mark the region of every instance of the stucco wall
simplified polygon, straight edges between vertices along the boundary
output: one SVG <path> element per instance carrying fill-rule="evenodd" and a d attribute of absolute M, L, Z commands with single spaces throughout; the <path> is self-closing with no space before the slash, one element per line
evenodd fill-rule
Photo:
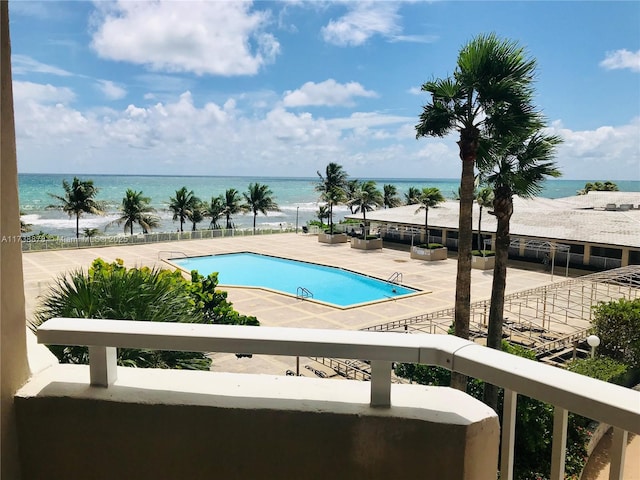
<path fill-rule="evenodd" d="M 129 478 L 144 479 L 385 479 L 421 478 L 482 480 L 496 478 L 499 427 L 496 415 L 481 403 L 456 390 L 412 385 L 397 385 L 392 389 L 392 408 L 369 408 L 369 384 L 364 382 L 269 376 L 125 369 L 119 368 L 117 385 L 108 389 L 88 387 L 86 367 L 58 366 L 36 376 L 18 394 L 16 401 L 20 442 L 34 447 L 20 452 L 25 479 L 64 478 L 68 480 Z"/>

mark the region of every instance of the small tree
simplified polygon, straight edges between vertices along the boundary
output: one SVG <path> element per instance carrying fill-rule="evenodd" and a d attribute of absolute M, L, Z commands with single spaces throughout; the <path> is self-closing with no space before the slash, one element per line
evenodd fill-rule
<path fill-rule="evenodd" d="M 256 227 L 256 219 L 259 212 L 264 214 L 266 216 L 268 211 L 279 211 L 279 207 L 273 197 L 273 193 L 267 185 L 263 185 L 259 183 L 249 183 L 248 191 L 243 194 L 245 201 L 244 209 L 253 212 L 253 228 L 254 234 Z"/>
<path fill-rule="evenodd" d="M 383 204 L 385 208 L 394 208 L 400 206 L 402 202 L 398 196 L 397 189 L 396 185 L 388 184 L 383 185 Z"/>
<path fill-rule="evenodd" d="M 598 353 L 622 362 L 634 369 L 640 369 L 640 298 L 629 300 L 622 298 L 618 300 L 599 304 L 593 308 L 594 316 L 592 322 L 594 334 L 601 338 L 601 343 L 598 349 Z"/>
<path fill-rule="evenodd" d="M 210 223 L 209 227 L 212 229 L 220 229 L 218 222 L 224 215 L 225 210 L 224 199 L 222 195 L 215 197 L 211 197 L 211 201 L 206 207 L 204 212 L 204 216 L 210 219 Z"/>
<path fill-rule="evenodd" d="M 79 222 L 81 215 L 85 213 L 99 215 L 104 215 L 104 204 L 95 200 L 98 190 L 94 185 L 92 180 L 83 181 L 75 176 L 71 184 L 64 179 L 62 183 L 65 194 L 62 196 L 49 193 L 50 196 L 58 200 L 61 203 L 49 205 L 48 208 L 59 209 L 67 213 L 70 217 L 75 216 L 76 220 L 76 237 L 78 240 L 80 235 Z"/>
<path fill-rule="evenodd" d="M 180 224 L 180 232 L 183 232 L 183 226 L 187 219 L 189 219 L 192 214 L 195 204 L 196 198 L 193 191 L 189 191 L 184 186 L 175 192 L 175 197 L 171 197 L 168 207 L 173 214 L 172 218 L 174 221 L 179 220 Z"/>
<path fill-rule="evenodd" d="M 329 230 L 333 234 L 333 206 L 345 201 L 346 199 L 347 174 L 341 165 L 332 162 L 326 166 L 324 175 L 319 171 L 316 172 L 320 180 L 316 187 L 316 191 L 320 193 L 321 200 L 325 201 L 328 207 Z"/>
<path fill-rule="evenodd" d="M 356 190 L 354 198 L 351 202 L 354 206 L 354 213 L 362 212 L 363 216 L 363 238 L 367 238 L 368 232 L 366 217 L 366 212 L 375 210 L 375 209 L 383 205 L 383 195 L 376 187 L 376 181 L 369 181 L 361 182 L 358 189 Z"/>
<path fill-rule="evenodd" d="M 416 211 L 416 213 L 420 212 L 421 210 L 425 210 L 425 227 L 426 243 L 429 244 L 428 214 L 430 208 L 436 207 L 440 203 L 444 202 L 446 200 L 438 188 L 434 187 L 424 187 L 418 199 L 420 206 Z"/>
<path fill-rule="evenodd" d="M 412 205 L 420 203 L 419 199 L 421 194 L 421 190 L 419 188 L 415 187 L 409 187 L 408 191 L 404 194 L 405 198 L 405 204 L 408 205 Z"/>

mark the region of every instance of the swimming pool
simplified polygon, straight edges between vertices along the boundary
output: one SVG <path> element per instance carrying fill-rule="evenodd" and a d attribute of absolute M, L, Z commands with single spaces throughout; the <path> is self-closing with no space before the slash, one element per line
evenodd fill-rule
<path fill-rule="evenodd" d="M 169 260 L 182 269 L 189 271 L 196 270 L 204 276 L 217 271 L 219 285 L 255 287 L 265 288 L 296 296 L 304 288 L 313 295 L 312 299 L 344 308 L 359 304 L 401 297 L 418 292 L 418 290 L 398 285 L 343 269 L 247 252 L 186 258 L 174 258 Z"/>

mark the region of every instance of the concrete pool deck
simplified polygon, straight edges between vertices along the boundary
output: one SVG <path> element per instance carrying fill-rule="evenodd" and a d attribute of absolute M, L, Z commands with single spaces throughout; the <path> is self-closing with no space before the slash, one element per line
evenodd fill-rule
<path fill-rule="evenodd" d="M 23 253 L 24 280 L 26 300 L 27 318 L 32 318 L 40 297 L 57 276 L 75 269 L 87 269 L 96 257 L 110 262 L 120 257 L 127 266 L 169 266 L 162 259 L 172 256 L 192 256 L 239 252 L 252 252 L 340 267 L 376 277 L 385 280 L 396 272 L 402 273 L 403 283 L 428 293 L 343 310 L 260 289 L 225 287 L 230 301 L 239 312 L 256 316 L 264 326 L 340 329 L 358 329 L 452 307 L 454 303 L 457 262 L 453 259 L 431 262 L 410 259 L 408 249 L 401 246 L 370 251 L 351 249 L 349 244 L 320 244 L 315 235 L 285 233 L 277 234 L 133 245 Z M 219 371 L 282 374 L 288 369 L 295 370 L 296 358 L 257 356 L 238 359 L 232 354 L 213 354 L 213 370 Z M 551 274 L 540 271 L 509 268 L 506 294 L 551 283 Z M 472 301 L 490 298 L 493 271 L 472 270 Z M 554 281 L 564 280 L 564 276 L 555 274 Z M 311 362 L 301 359 L 302 366 Z"/>

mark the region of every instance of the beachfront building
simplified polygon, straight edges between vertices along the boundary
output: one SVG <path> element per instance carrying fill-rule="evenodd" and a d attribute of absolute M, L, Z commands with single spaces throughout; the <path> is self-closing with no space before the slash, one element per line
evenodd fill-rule
<path fill-rule="evenodd" d="M 7 1 L 0 2 L 0 80 L 2 88 L 0 126 L 0 224 L 3 240 L 0 245 L 1 437 L 2 479 L 71 478 L 109 479 L 300 478 L 383 478 L 495 479 L 498 462 L 498 439 L 502 435 L 501 478 L 511 479 L 517 393 L 522 393 L 555 404 L 553 438 L 552 479 L 562 479 L 568 410 L 615 426 L 612 478 L 621 479 L 627 431 L 638 432 L 637 392 L 502 353 L 451 336 L 276 328 L 258 328 L 112 320 L 50 320 L 39 333 L 39 342 L 90 345 L 91 366 L 59 364 L 26 328 L 22 256 L 19 241 L 19 216 Z M 368 359 L 372 364 L 371 382 L 339 381 L 282 376 L 125 368 L 115 366 L 115 347 L 125 347 L 198 351 L 241 352 Z M 430 363 L 481 378 L 506 388 L 504 424 L 500 430 L 495 412 L 463 393 L 448 388 L 390 384 L 391 362 Z"/>
<path fill-rule="evenodd" d="M 540 262 L 548 255 L 558 267 L 570 266 L 598 270 L 617 268 L 623 266 L 640 264 L 640 192 L 592 192 L 586 195 L 557 199 L 536 198 L 526 199 L 514 197 L 514 212 L 510 222 L 511 245 L 509 258 Z M 425 243 L 424 214 L 416 210 L 416 204 L 370 212 L 367 216 L 374 229 L 378 228 L 383 238 L 390 241 L 412 244 Z M 459 206 L 457 201 L 450 200 L 431 209 L 429 213 L 429 229 L 430 241 L 440 243 L 452 250 L 457 250 L 458 218 Z M 484 209 L 482 219 L 482 233 L 485 245 L 489 250 L 493 244 L 497 221 Z M 476 248 L 479 207 L 474 204 L 474 248 Z M 358 215 L 347 215 L 347 218 L 359 219 Z"/>

